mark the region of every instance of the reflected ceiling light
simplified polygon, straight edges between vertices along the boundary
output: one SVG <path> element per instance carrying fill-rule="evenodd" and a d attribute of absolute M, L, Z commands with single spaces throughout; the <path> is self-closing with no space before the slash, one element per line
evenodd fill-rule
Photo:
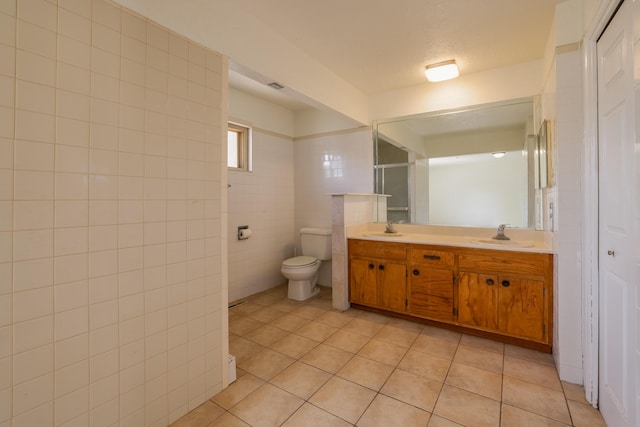
<path fill-rule="evenodd" d="M 455 60 L 449 60 L 425 66 L 425 74 L 427 79 L 431 82 L 437 82 L 451 79 L 455 78 L 459 76 L 459 72 Z"/>
<path fill-rule="evenodd" d="M 500 158 L 504 157 L 506 153 L 503 151 L 499 152 L 493 152 L 492 155 L 495 158 Z"/>

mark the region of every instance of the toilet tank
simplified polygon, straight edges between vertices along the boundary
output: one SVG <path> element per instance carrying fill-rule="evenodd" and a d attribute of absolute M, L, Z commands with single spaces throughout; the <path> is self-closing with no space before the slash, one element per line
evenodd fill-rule
<path fill-rule="evenodd" d="M 300 230 L 302 253 L 306 256 L 311 256 L 321 260 L 327 260 L 331 259 L 331 230 L 323 228 L 303 228 Z"/>

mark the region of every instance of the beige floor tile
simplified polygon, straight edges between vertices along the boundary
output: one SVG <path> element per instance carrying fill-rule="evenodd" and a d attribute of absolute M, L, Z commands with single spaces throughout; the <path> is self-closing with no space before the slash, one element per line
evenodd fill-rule
<path fill-rule="evenodd" d="M 320 323 L 335 327 L 340 328 L 353 319 L 353 317 L 344 313 L 336 311 L 326 311 L 326 312 L 314 320 Z"/>
<path fill-rule="evenodd" d="M 256 320 L 245 317 L 241 317 L 229 323 L 229 332 L 239 336 L 243 336 L 259 327 L 265 324 Z"/>
<path fill-rule="evenodd" d="M 499 374 L 455 362 L 450 367 L 445 383 L 462 389 L 468 391 L 499 401 L 501 400 L 502 386 L 502 376 Z"/>
<path fill-rule="evenodd" d="M 359 356 L 354 356 L 338 371 L 336 375 L 376 391 L 380 390 L 383 385 L 391 374 L 394 368 L 379 362 Z"/>
<path fill-rule="evenodd" d="M 571 421 L 564 394 L 558 391 L 506 376 L 503 379 L 503 403 L 523 409 L 555 420 L 569 425 Z"/>
<path fill-rule="evenodd" d="M 239 378 L 227 388 L 222 391 L 211 398 L 211 400 L 227 410 L 234 406 L 243 399 L 264 384 L 264 381 L 250 374 L 245 374 Z"/>
<path fill-rule="evenodd" d="M 408 331 L 408 330 L 388 325 L 385 325 L 373 338 L 390 343 L 408 348 L 412 345 L 418 336 L 417 332 Z"/>
<path fill-rule="evenodd" d="M 238 366 L 244 361 L 248 358 L 260 352 L 266 348 L 261 345 L 251 341 L 243 337 L 237 337 L 229 341 L 229 349 L 230 353 L 236 357 L 236 361 Z"/>
<path fill-rule="evenodd" d="M 504 354 L 504 343 L 470 335 L 463 335 L 460 342 L 462 344 L 469 347 L 472 347 L 495 352 L 500 354 Z"/>
<path fill-rule="evenodd" d="M 305 403 L 302 407 L 297 410 L 283 425 L 283 427 L 348 427 L 353 425 L 309 403 Z"/>
<path fill-rule="evenodd" d="M 239 403 L 230 410 L 232 414 L 254 427 L 263 426 L 279 426 L 291 416 L 305 401 L 287 392 L 267 383 Z"/>
<path fill-rule="evenodd" d="M 505 355 L 516 357 L 523 359 L 550 366 L 555 367 L 555 363 L 552 354 L 538 351 L 522 347 L 512 345 L 508 344 L 505 344 Z"/>
<path fill-rule="evenodd" d="M 456 343 L 459 343 L 462 335 L 461 333 L 456 332 L 445 329 L 439 328 L 432 326 L 425 326 L 421 332 L 421 334 L 428 335 L 449 340 Z"/>
<path fill-rule="evenodd" d="M 376 395 L 376 392 L 341 378 L 334 376 L 317 392 L 309 400 L 310 403 L 353 424 L 357 421 L 367 408 Z"/>
<path fill-rule="evenodd" d="M 281 311 L 286 313 L 290 313 L 304 305 L 305 303 L 287 299 L 283 299 L 269 306 L 269 308 Z"/>
<path fill-rule="evenodd" d="M 270 346 L 271 349 L 284 354 L 295 359 L 298 359 L 303 356 L 318 345 L 318 342 L 296 334 L 290 334 Z"/>
<path fill-rule="evenodd" d="M 290 332 L 268 325 L 264 325 L 246 334 L 245 337 L 250 340 L 266 347 L 270 346 L 273 343 L 282 339 L 286 336 L 290 334 Z"/>
<path fill-rule="evenodd" d="M 343 330 L 339 330 L 326 340 L 323 343 L 352 353 L 356 353 L 362 349 L 370 340 L 370 338 L 357 334 L 349 332 Z"/>
<path fill-rule="evenodd" d="M 570 400 L 587 405 L 590 405 L 586 399 L 584 387 L 582 385 L 574 384 L 568 382 L 562 381 L 561 383 L 567 400 Z"/>
<path fill-rule="evenodd" d="M 300 361 L 330 373 L 334 374 L 347 363 L 347 362 L 354 354 L 324 344 L 320 344 L 301 358 Z"/>
<path fill-rule="evenodd" d="M 360 355 L 377 361 L 394 367 L 398 364 L 406 353 L 407 349 L 403 347 L 399 347 L 379 340 L 372 339 L 357 353 Z"/>
<path fill-rule="evenodd" d="M 263 307 L 253 312 L 249 313 L 246 317 L 266 323 L 271 322 L 285 314 L 281 311 L 277 310 L 267 307 Z"/>
<path fill-rule="evenodd" d="M 449 360 L 453 359 L 459 343 L 445 339 L 428 335 L 421 334 L 416 339 L 411 348 L 417 350 L 437 356 L 449 359 Z"/>
<path fill-rule="evenodd" d="M 606 427 L 606 423 L 602 417 L 601 413 L 590 405 L 583 404 L 573 401 L 567 401 L 574 427 Z"/>
<path fill-rule="evenodd" d="M 510 356 L 504 356 L 504 368 L 503 375 L 516 378 L 556 390 L 563 391 L 562 387 L 556 371 L 554 367 L 549 366 Z"/>
<path fill-rule="evenodd" d="M 384 325 L 388 323 L 390 318 L 390 317 L 386 316 L 382 314 L 376 313 L 369 311 L 364 310 L 358 317 L 361 318 L 359 319 L 370 321 Z"/>
<path fill-rule="evenodd" d="M 443 384 L 425 377 L 406 371 L 396 369 L 391 375 L 381 390 L 381 393 L 432 413 Z"/>
<path fill-rule="evenodd" d="M 328 298 L 322 297 L 319 299 L 314 299 L 309 302 L 308 305 L 325 311 L 332 310 L 333 308 L 333 304 L 331 298 Z"/>
<path fill-rule="evenodd" d="M 428 424 L 428 427 L 461 427 L 461 425 L 447 419 L 434 414 L 433 413 Z"/>
<path fill-rule="evenodd" d="M 291 314 L 311 320 L 313 320 L 323 315 L 326 311 L 309 305 L 305 305 L 300 307 L 292 312 Z"/>
<path fill-rule="evenodd" d="M 294 332 L 310 322 L 310 320 L 297 316 L 290 314 L 285 314 L 270 322 L 270 325 L 290 332 Z"/>
<path fill-rule="evenodd" d="M 269 306 L 279 302 L 286 296 L 286 287 L 283 287 L 258 294 L 249 298 L 249 302 L 257 304 L 264 306 Z"/>
<path fill-rule="evenodd" d="M 224 414 L 225 410 L 213 402 L 207 401 L 181 418 L 171 425 L 173 427 L 197 427 L 204 426 L 215 420 L 217 418 Z"/>
<path fill-rule="evenodd" d="M 341 328 L 344 330 L 350 332 L 355 333 L 371 338 L 377 334 L 385 325 L 378 323 L 358 317 L 354 319 Z"/>
<path fill-rule="evenodd" d="M 255 304 L 251 302 L 245 302 L 237 305 L 229 309 L 230 313 L 238 314 L 246 316 L 248 314 L 259 310 L 264 307 L 261 305 Z"/>
<path fill-rule="evenodd" d="M 464 425 L 478 427 L 495 427 L 499 426 L 500 418 L 500 402 L 454 387 L 445 384 L 437 403 L 433 413 Z"/>
<path fill-rule="evenodd" d="M 450 360 L 442 358 L 415 350 L 409 350 L 400 363 L 399 362 L 398 368 L 404 370 L 423 376 L 439 382 L 444 382 L 451 363 Z"/>
<path fill-rule="evenodd" d="M 420 333 L 424 328 L 424 324 L 403 319 L 391 318 L 387 324 L 387 325 L 406 330 L 413 332 Z"/>
<path fill-rule="evenodd" d="M 338 329 L 334 327 L 317 322 L 311 321 L 294 332 L 301 335 L 318 342 L 322 342 L 335 333 Z"/>
<path fill-rule="evenodd" d="M 503 370 L 503 362 L 504 356 L 494 352 L 470 347 L 463 345 L 459 345 L 454 357 L 454 361 L 465 364 L 496 373 L 502 374 Z"/>
<path fill-rule="evenodd" d="M 371 404 L 357 423 L 358 427 L 385 427 L 389 426 L 418 427 L 424 427 L 430 419 L 430 413 L 407 404 L 383 395 L 377 395 Z"/>
<path fill-rule="evenodd" d="M 331 378 L 331 374 L 319 369 L 301 362 L 296 362 L 276 376 L 271 379 L 270 383 L 275 385 L 294 395 L 306 400 Z"/>
<path fill-rule="evenodd" d="M 266 349 L 249 358 L 242 364 L 241 368 L 261 379 L 267 381 L 279 373 L 292 364 L 296 360 L 287 356 L 269 349 Z"/>
<path fill-rule="evenodd" d="M 557 421 L 524 410 L 507 404 L 502 404 L 501 427 L 564 427 L 567 425 Z"/>
<path fill-rule="evenodd" d="M 205 427 L 250 427 L 248 424 L 228 412 L 219 417 Z"/>

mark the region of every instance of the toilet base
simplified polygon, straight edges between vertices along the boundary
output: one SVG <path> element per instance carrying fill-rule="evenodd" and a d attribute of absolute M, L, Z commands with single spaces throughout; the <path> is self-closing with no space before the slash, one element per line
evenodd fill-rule
<path fill-rule="evenodd" d="M 289 280 L 288 287 L 288 298 L 293 300 L 300 301 L 304 301 L 318 294 L 320 290 L 314 283 L 313 287 L 310 280 Z"/>

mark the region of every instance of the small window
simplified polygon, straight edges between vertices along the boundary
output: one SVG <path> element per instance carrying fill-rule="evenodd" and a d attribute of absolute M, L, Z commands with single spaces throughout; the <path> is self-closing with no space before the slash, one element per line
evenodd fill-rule
<path fill-rule="evenodd" d="M 251 171 L 250 163 L 251 128 L 234 123 L 228 123 L 228 168 L 243 171 Z"/>

